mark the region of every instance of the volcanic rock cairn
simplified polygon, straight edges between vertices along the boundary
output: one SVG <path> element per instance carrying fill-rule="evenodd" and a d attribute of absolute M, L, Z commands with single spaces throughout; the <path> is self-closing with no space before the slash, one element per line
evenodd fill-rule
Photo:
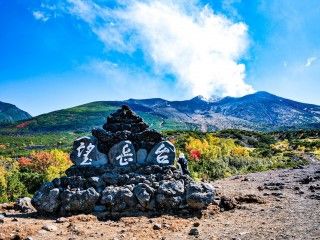
<path fill-rule="evenodd" d="M 180 170 L 174 166 L 176 152 L 173 144 L 165 140 L 161 134 L 154 130 L 150 130 L 148 125 L 127 106 L 122 106 L 119 110 L 111 114 L 102 128 L 92 129 L 92 136 L 78 138 L 74 143 L 70 157 L 74 165 L 67 170 L 65 176 L 43 184 L 33 197 L 32 203 L 39 212 L 49 214 L 58 214 L 64 216 L 82 213 L 101 213 L 112 216 L 116 214 L 129 215 L 139 212 L 170 212 L 185 209 L 203 209 L 213 202 L 215 191 L 211 185 L 204 183 L 195 183 L 188 175 L 182 175 Z"/>

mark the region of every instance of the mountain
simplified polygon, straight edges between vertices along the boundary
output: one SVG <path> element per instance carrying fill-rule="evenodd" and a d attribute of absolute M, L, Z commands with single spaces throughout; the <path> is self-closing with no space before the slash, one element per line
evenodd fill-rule
<path fill-rule="evenodd" d="M 150 105 L 148 101 L 142 100 L 134 100 L 134 103 L 142 105 L 146 107 L 151 107 L 156 112 L 168 116 L 172 119 L 189 123 L 194 123 L 204 130 L 208 130 L 232 128 L 236 128 L 252 130 L 276 130 L 284 128 L 301 128 L 313 125 L 315 126 L 320 124 L 320 106 L 309 104 L 305 104 L 276 96 L 267 92 L 256 92 L 256 93 L 244 96 L 239 98 L 227 97 L 213 101 L 207 101 L 200 96 L 194 98 L 190 100 L 182 101 L 175 101 L 171 102 L 162 100 L 162 104 L 154 105 Z"/>
<path fill-rule="evenodd" d="M 139 99 L 131 99 L 124 101 L 106 101 L 94 102 L 71 108 L 53 112 L 35 117 L 26 121 L 22 121 L 4 130 L 14 132 L 39 132 L 62 131 L 88 131 L 94 127 L 100 126 L 104 123 L 107 116 L 124 104 L 128 105 L 141 116 L 154 128 L 161 130 L 200 130 L 205 131 L 232 128 L 251 130 L 269 131 L 287 129 L 312 128 L 319 128 L 320 124 L 320 106 L 302 103 L 279 97 L 275 95 L 265 92 L 256 92 L 256 93 L 237 98 L 233 97 L 217 98 L 212 98 L 208 100 L 200 96 L 184 101 L 169 101 L 164 99 L 158 98 L 138 100 Z"/>
<path fill-rule="evenodd" d="M 11 123 L 21 120 L 23 120 L 31 118 L 31 115 L 28 113 L 18 108 L 14 105 L 7 103 L 1 102 L 0 100 L 0 124 L 4 124 Z"/>

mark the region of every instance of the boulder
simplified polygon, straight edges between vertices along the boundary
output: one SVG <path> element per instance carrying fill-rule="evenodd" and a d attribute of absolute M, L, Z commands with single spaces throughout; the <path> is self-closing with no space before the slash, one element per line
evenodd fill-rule
<path fill-rule="evenodd" d="M 128 186 L 118 187 L 108 186 L 110 187 L 106 187 L 102 194 L 100 202 L 101 204 L 106 206 L 109 210 L 116 212 L 132 209 L 137 203 L 137 201 L 132 192 L 129 188 L 131 188 Z"/>
<path fill-rule="evenodd" d="M 127 167 L 131 165 L 136 165 L 136 153 L 133 144 L 129 141 L 122 141 L 111 148 L 109 152 L 109 158 L 110 162 L 113 166 L 122 167 Z"/>
<path fill-rule="evenodd" d="M 54 185 L 51 183 L 45 183 L 34 195 L 32 199 L 32 204 L 38 211 L 48 213 L 52 213 L 56 212 L 58 208 L 60 203 L 59 196 L 60 192 L 59 188 L 54 188 Z"/>
<path fill-rule="evenodd" d="M 32 198 L 26 197 L 22 198 L 17 199 L 14 205 L 14 208 L 19 211 L 24 212 L 31 212 L 35 210 L 36 209 L 32 206 L 31 199 Z"/>
<path fill-rule="evenodd" d="M 224 211 L 228 211 L 236 208 L 238 204 L 237 205 L 237 201 L 233 198 L 231 198 L 224 196 L 223 195 L 220 199 L 219 205 L 220 209 L 223 209 Z"/>
<path fill-rule="evenodd" d="M 184 186 L 184 182 L 182 180 L 172 181 L 164 180 L 160 182 L 158 190 L 157 189 L 156 202 L 158 207 L 164 209 L 168 209 L 177 208 L 180 204 L 184 204 L 183 203 Z"/>
<path fill-rule="evenodd" d="M 60 196 L 62 205 L 61 204 L 60 214 L 63 215 L 67 215 L 70 213 L 91 213 L 93 210 L 97 201 L 98 201 L 100 194 L 92 187 L 85 190 L 72 190 L 66 189 L 66 190 L 62 192 Z"/>
<path fill-rule="evenodd" d="M 206 207 L 211 203 L 214 201 L 214 195 L 215 191 L 213 187 L 210 184 L 202 183 L 199 184 L 194 182 L 190 182 L 186 188 L 186 199 L 187 203 L 190 208 L 198 209 L 202 209 Z"/>
<path fill-rule="evenodd" d="M 189 235 L 194 236 L 198 236 L 199 234 L 199 230 L 196 228 L 191 228 L 189 232 Z"/>
<path fill-rule="evenodd" d="M 142 183 L 140 183 L 136 185 L 133 192 L 139 203 L 142 207 L 146 209 L 150 209 L 150 210 L 155 208 L 155 201 L 153 200 L 154 192 L 155 194 L 155 189 L 146 184 Z"/>
<path fill-rule="evenodd" d="M 171 196 L 182 195 L 184 192 L 184 182 L 181 180 L 174 180 L 172 181 L 164 180 L 160 182 L 160 185 L 158 189 L 158 193 L 168 195 L 166 196 Z"/>
<path fill-rule="evenodd" d="M 88 165 L 101 166 L 107 164 L 108 162 L 107 156 L 99 151 L 97 147 L 98 142 L 96 138 L 92 136 L 93 137 L 82 137 L 75 140 L 73 145 L 73 149 L 70 155 L 70 157 L 72 161 L 75 165 Z"/>
<path fill-rule="evenodd" d="M 145 148 L 148 152 L 157 144 L 162 141 L 163 141 L 163 139 L 162 135 L 158 132 L 154 130 L 151 130 L 147 129 L 147 130 L 137 133 L 132 136 L 132 140 L 134 144 L 135 145 L 139 148 Z"/>
<path fill-rule="evenodd" d="M 77 188 L 82 189 L 86 187 L 86 183 L 87 181 L 84 177 L 77 175 L 79 176 L 75 176 L 65 177 L 60 178 L 60 185 L 54 185 L 59 188 L 60 187 L 68 188 L 72 189 L 76 189 Z"/>
<path fill-rule="evenodd" d="M 92 132 L 92 135 L 96 137 L 100 141 L 104 143 L 108 143 L 108 142 L 112 141 L 113 135 L 112 133 L 100 128 L 93 128 L 91 132 Z"/>
<path fill-rule="evenodd" d="M 159 143 L 151 150 L 151 151 L 148 156 L 147 160 L 147 164 L 152 165 L 173 165 L 175 158 L 175 153 L 176 153 L 174 145 L 168 141 L 163 141 Z"/>
<path fill-rule="evenodd" d="M 158 208 L 163 209 L 169 210 L 174 209 L 179 209 L 179 205 L 182 204 L 182 196 L 169 196 L 162 194 L 157 194 L 156 197 L 156 203 Z"/>

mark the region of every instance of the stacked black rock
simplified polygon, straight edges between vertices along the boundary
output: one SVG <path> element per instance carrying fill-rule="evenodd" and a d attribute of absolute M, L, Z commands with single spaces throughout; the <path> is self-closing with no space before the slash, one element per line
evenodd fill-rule
<path fill-rule="evenodd" d="M 141 117 L 137 116 L 134 112 L 130 110 L 128 106 L 122 106 L 122 108 L 112 114 L 107 118 L 107 122 L 103 125 L 103 129 L 92 129 L 92 135 L 96 137 L 99 142 L 98 147 L 99 151 L 107 154 L 112 146 L 122 141 L 128 140 L 132 142 L 137 152 L 141 148 L 145 149 L 149 152 L 155 144 L 161 142 L 163 139 L 160 133 L 154 130 L 149 130 L 149 126 L 143 121 Z"/>
<path fill-rule="evenodd" d="M 180 170 L 174 166 L 175 154 L 175 147 L 169 142 L 164 140 L 161 134 L 153 130 L 138 116 L 125 105 L 119 110 L 109 116 L 102 129 L 92 129 L 92 137 L 84 137 L 77 139 L 74 143 L 71 159 L 74 165 L 66 171 L 66 176 L 44 184 L 34 195 L 32 203 L 39 212 L 57 214 L 65 216 L 73 214 L 84 213 L 103 212 L 107 215 L 121 214 L 130 215 L 136 212 L 160 212 L 177 211 L 183 209 L 201 209 L 213 202 L 215 191 L 211 185 L 203 183 L 196 183 L 187 175 L 182 175 Z"/>

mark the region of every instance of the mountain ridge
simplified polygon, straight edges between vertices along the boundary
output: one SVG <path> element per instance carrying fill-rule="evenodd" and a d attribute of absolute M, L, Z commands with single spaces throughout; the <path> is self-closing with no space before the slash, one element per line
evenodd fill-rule
<path fill-rule="evenodd" d="M 267 92 L 261 91 L 241 97 L 226 97 L 212 101 L 208 101 L 198 96 L 188 100 L 176 101 L 171 101 L 160 98 L 140 99 L 131 99 L 120 101 L 98 101 L 85 104 L 44 114 L 38 116 L 11 126 L 10 130 L 14 132 L 24 132 L 69 131 L 89 131 L 94 127 L 100 126 L 108 115 L 124 104 L 128 105 L 148 122 L 152 128 L 160 130 L 192 130 L 211 131 L 232 128 L 248 130 L 271 131 L 282 129 L 317 128 L 320 124 L 320 106 L 312 104 L 302 103 L 274 95 Z"/>

